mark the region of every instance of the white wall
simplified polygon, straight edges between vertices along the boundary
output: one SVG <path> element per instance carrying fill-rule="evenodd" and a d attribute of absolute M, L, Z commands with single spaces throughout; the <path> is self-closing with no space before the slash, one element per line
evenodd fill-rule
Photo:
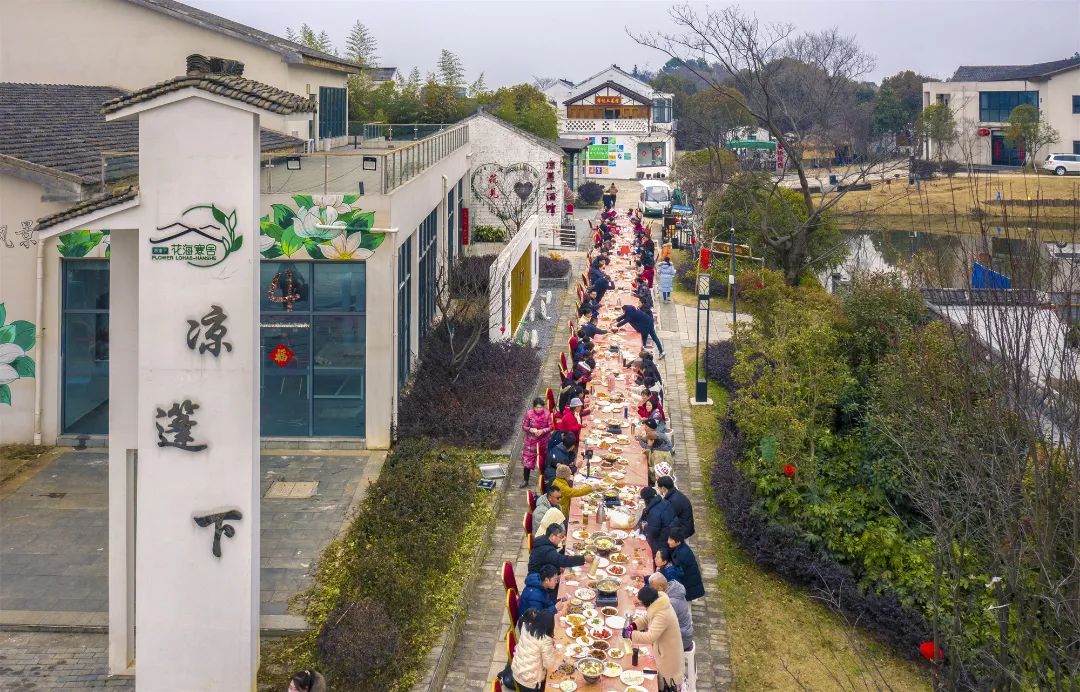
<path fill-rule="evenodd" d="M 470 166 L 470 174 L 466 180 L 466 199 L 470 214 L 470 226 L 488 225 L 500 228 L 504 225 L 486 202 L 473 193 L 471 182 L 472 171 L 485 164 L 492 163 L 504 166 L 527 162 L 541 174 L 537 195 L 538 235 L 542 238 L 557 238 L 564 207 L 563 152 L 552 142 L 552 148 L 545 147 L 500 124 L 491 116 L 482 115 L 469 121 L 471 146 L 473 154 Z M 546 206 L 547 164 L 550 160 L 555 163 L 555 214 L 547 213 Z"/>
<path fill-rule="evenodd" d="M 489 269 L 489 340 L 493 342 L 512 339 L 513 335 L 510 328 L 512 292 L 511 286 L 512 270 L 523 255 L 527 253 L 533 258 L 530 264 L 532 273 L 531 279 L 532 297 L 536 295 L 539 283 L 538 260 L 539 247 L 538 232 L 538 219 L 534 216 L 525 223 L 519 233 L 515 235 L 501 251 Z"/>

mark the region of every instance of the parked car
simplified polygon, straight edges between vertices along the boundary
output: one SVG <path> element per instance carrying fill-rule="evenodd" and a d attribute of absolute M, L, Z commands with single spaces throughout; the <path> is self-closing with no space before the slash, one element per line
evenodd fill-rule
<path fill-rule="evenodd" d="M 671 210 L 673 199 L 673 191 L 670 185 L 661 181 L 652 179 L 640 181 L 641 190 L 638 208 L 644 216 L 662 217 Z"/>
<path fill-rule="evenodd" d="M 1050 171 L 1060 176 L 1069 173 L 1080 173 L 1080 154 L 1050 153 L 1041 166 L 1042 170 Z"/>

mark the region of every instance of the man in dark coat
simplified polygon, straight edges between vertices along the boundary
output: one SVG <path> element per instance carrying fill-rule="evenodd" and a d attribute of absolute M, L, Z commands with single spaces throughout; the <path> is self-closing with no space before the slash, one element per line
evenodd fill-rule
<path fill-rule="evenodd" d="M 664 350 L 655 330 L 655 321 L 649 313 L 629 305 L 622 305 L 623 314 L 616 319 L 615 323 L 616 327 L 620 327 L 624 324 L 628 324 L 641 335 L 643 349 L 647 344 L 649 336 L 653 339 L 660 353 L 660 358 L 664 358 Z"/>
<path fill-rule="evenodd" d="M 669 476 L 662 476 L 657 481 L 658 492 L 672 507 L 679 525 L 682 529 L 687 539 L 693 536 L 695 532 L 693 509 L 691 502 L 687 496 L 675 487 L 674 480 Z"/>
<path fill-rule="evenodd" d="M 565 555 L 559 551 L 559 547 L 565 538 L 566 530 L 560 523 L 553 523 L 546 529 L 545 536 L 535 540 L 529 558 L 528 573 L 540 572 L 544 565 L 552 565 L 560 569 L 585 565 L 585 556 L 571 556 Z"/>
<path fill-rule="evenodd" d="M 556 471 L 558 464 L 565 464 L 576 472 L 577 436 L 571 431 L 564 431 L 558 444 L 551 448 L 545 460 L 543 472 L 545 488 L 549 487 L 555 478 Z"/>
<path fill-rule="evenodd" d="M 530 608 L 534 608 L 540 612 L 549 612 L 555 615 L 557 608 L 557 594 L 559 574 L 559 568 L 551 564 L 544 564 L 538 572 L 529 573 L 525 580 L 525 585 L 520 596 L 519 611 L 523 613 Z"/>
<path fill-rule="evenodd" d="M 686 601 L 692 601 L 705 595 L 705 593 L 699 565 L 697 559 L 689 545 L 685 543 L 686 536 L 681 526 L 671 528 L 667 538 L 667 544 L 671 550 L 671 562 L 682 571 L 681 581 L 686 589 Z"/>
<path fill-rule="evenodd" d="M 665 545 L 670 531 L 675 526 L 676 520 L 674 512 L 669 504 L 661 497 L 657 493 L 655 489 L 649 486 L 644 486 L 640 492 L 640 498 L 646 503 L 637 527 L 642 531 L 650 547 L 650 556 L 654 556 L 657 550 Z"/>

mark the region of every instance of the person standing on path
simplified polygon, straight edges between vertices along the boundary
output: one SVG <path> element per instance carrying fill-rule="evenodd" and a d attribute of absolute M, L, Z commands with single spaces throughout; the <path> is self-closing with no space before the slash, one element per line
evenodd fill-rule
<path fill-rule="evenodd" d="M 534 399 L 532 408 L 526 413 L 522 425 L 525 434 L 522 452 L 523 481 L 520 487 L 525 488 L 529 485 L 530 473 L 537 468 L 539 462 L 543 459 L 547 449 L 547 441 L 552 429 L 552 423 L 551 414 L 547 411 L 544 400 L 538 397 Z"/>
<path fill-rule="evenodd" d="M 686 598 L 688 602 L 702 597 L 705 593 L 699 563 L 690 546 L 685 543 L 686 534 L 681 526 L 675 526 L 667 533 L 667 544 L 671 551 L 671 562 L 682 571 L 681 581 L 686 589 Z"/>
<path fill-rule="evenodd" d="M 656 268 L 656 274 L 658 279 L 659 291 L 664 302 L 670 302 L 673 288 L 673 282 L 676 275 L 677 271 L 671 262 L 669 257 L 665 257 Z"/>
<path fill-rule="evenodd" d="M 631 642 L 635 645 L 647 645 L 652 648 L 656 662 L 658 677 L 657 683 L 659 692 L 676 692 L 683 677 L 682 639 L 677 617 L 666 594 L 659 593 L 651 586 L 647 585 L 638 590 L 637 599 L 640 605 L 646 608 L 644 617 L 636 617 L 634 621 L 636 628 L 631 635 Z"/>
<path fill-rule="evenodd" d="M 617 198 L 618 188 L 613 182 L 605 191 L 603 199 L 605 210 L 610 210 L 615 206 Z"/>
<path fill-rule="evenodd" d="M 658 493 L 672 506 L 679 523 L 685 534 L 685 539 L 689 539 L 695 534 L 693 507 L 688 497 L 675 486 L 674 479 L 670 476 L 662 476 L 657 481 Z"/>

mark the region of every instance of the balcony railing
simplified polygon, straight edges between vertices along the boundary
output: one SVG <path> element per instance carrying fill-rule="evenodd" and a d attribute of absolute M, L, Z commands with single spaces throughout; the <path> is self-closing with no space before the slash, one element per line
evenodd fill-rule
<path fill-rule="evenodd" d="M 424 139 L 392 149 L 362 147 L 357 149 L 347 148 L 337 151 L 302 154 L 276 154 L 263 156 L 261 168 L 261 189 L 264 194 L 388 194 L 469 142 L 469 130 L 467 124 L 450 127 Z"/>
<path fill-rule="evenodd" d="M 397 141 L 418 141 L 453 127 L 453 124 L 411 123 L 364 123 L 356 133 L 350 125 L 350 135 L 361 134 L 364 141 L 375 140 L 383 140 L 388 142 Z"/>
<path fill-rule="evenodd" d="M 635 134 L 648 134 L 650 130 L 650 122 L 646 119 L 566 119 L 564 133 L 612 133 Z"/>

